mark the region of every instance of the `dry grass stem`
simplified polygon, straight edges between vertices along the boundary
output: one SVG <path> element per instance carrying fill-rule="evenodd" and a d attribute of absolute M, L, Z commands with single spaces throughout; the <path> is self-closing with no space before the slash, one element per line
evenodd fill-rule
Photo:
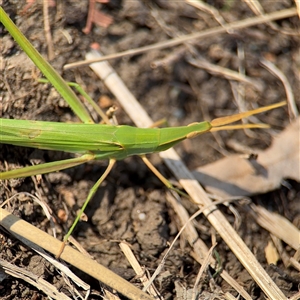
<path fill-rule="evenodd" d="M 299 114 L 295 101 L 294 95 L 290 84 L 287 78 L 282 71 L 277 68 L 274 64 L 267 60 L 262 58 L 260 61 L 263 66 L 273 74 L 280 79 L 285 89 L 290 112 L 290 118 L 291 120 L 296 119 L 299 115 Z"/>
<path fill-rule="evenodd" d="M 77 268 L 121 293 L 131 299 L 152 299 L 152 298 L 119 276 L 96 262 L 96 261 L 86 257 L 76 250 L 67 245 L 61 255 L 61 259 L 62 259 Z M 33 248 L 36 244 L 49 252 L 55 255 L 57 254 L 57 249 L 61 248 L 61 242 L 51 236 L 28 223 L 20 219 L 1 208 L 0 211 L 0 221 L 2 226 L 17 238 L 22 241 L 25 241 L 33 243 Z"/>
<path fill-rule="evenodd" d="M 123 242 L 122 241 L 119 245 L 124 254 L 131 265 L 142 284 L 146 287 L 148 286 L 149 279 L 148 279 L 144 269 L 141 267 L 128 244 Z M 159 293 L 158 292 L 153 283 L 151 283 L 147 289 L 146 291 L 150 294 L 156 299 L 163 299 Z"/>
<path fill-rule="evenodd" d="M 49 1 L 47 0 L 43 0 L 43 11 L 44 27 L 45 35 L 47 43 L 48 49 L 48 60 L 50 60 L 54 59 L 55 55 L 53 47 L 53 43 L 52 40 L 50 23 L 49 16 L 49 10 L 48 12 L 49 6 Z"/>
<path fill-rule="evenodd" d="M 249 84 L 255 87 L 258 91 L 262 89 L 262 88 L 258 81 L 251 78 L 235 71 L 213 64 L 208 62 L 203 59 L 199 59 L 199 57 L 197 60 L 190 57 L 186 58 L 190 64 L 198 68 L 200 68 L 204 69 L 210 73 L 214 75 L 218 75 L 225 78 L 229 80 L 233 80 Z"/>
<path fill-rule="evenodd" d="M 186 0 L 185 1 L 185 2 L 194 7 L 207 13 L 212 15 L 215 19 L 221 26 L 225 26 L 227 23 L 217 9 L 216 9 L 212 6 L 207 4 L 202 1 Z"/>

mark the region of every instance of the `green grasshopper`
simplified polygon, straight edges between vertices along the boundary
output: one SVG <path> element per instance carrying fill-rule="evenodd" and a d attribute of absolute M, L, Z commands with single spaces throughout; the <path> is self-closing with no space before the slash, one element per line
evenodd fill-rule
<path fill-rule="evenodd" d="M 1 21 L 18 43 L 29 56 L 68 103 L 84 124 L 70 124 L 50 122 L 23 120 L 0 119 L 0 143 L 49 150 L 62 151 L 81 154 L 81 156 L 69 159 L 16 169 L 0 173 L 0 180 L 38 175 L 61 170 L 72 167 L 94 160 L 109 159 L 108 167 L 90 191 L 82 208 L 64 239 L 63 243 L 58 256 L 62 253 L 64 246 L 74 229 L 86 207 L 98 188 L 109 173 L 116 161 L 134 155 L 139 155 L 151 169 L 167 187 L 173 188 L 167 179 L 163 177 L 147 159 L 144 155 L 166 150 L 186 139 L 211 131 L 247 128 L 262 128 L 269 127 L 264 124 L 226 125 L 246 117 L 285 105 L 285 101 L 275 104 L 230 116 L 216 119 L 210 122 L 206 121 L 198 123 L 194 123 L 187 126 L 163 128 L 139 128 L 123 125 L 119 126 L 94 124 L 85 108 L 70 88 L 53 68 L 40 55 L 12 22 L 0 6 Z"/>

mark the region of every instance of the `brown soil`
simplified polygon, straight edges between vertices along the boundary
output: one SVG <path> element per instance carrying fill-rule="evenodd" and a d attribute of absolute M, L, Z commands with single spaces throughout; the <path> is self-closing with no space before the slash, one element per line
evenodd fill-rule
<path fill-rule="evenodd" d="M 141 265 L 153 272 L 179 229 L 176 215 L 165 200 L 166 189 L 138 158 L 134 157 L 119 162 L 105 181 L 86 210 L 88 222 L 81 222 L 77 227 L 74 236 L 79 242 L 97 261 L 138 286 L 139 282 L 129 264 L 120 251 L 118 241 L 125 240 L 130 244 Z M 65 64 L 83 59 L 92 42 L 99 43 L 104 54 L 114 53 L 151 44 L 219 25 L 212 16 L 191 7 L 183 1 L 115 1 L 101 6 L 101 11 L 113 17 L 114 23 L 107 28 L 95 26 L 89 34 L 82 33 L 87 17 L 87 1 L 57 1 L 56 6 L 48 8 L 55 56 L 51 63 L 67 81 L 76 81 L 106 110 L 106 105 L 103 96 L 107 96 L 109 105 L 119 105 L 104 85 L 88 67 L 62 71 Z M 187 48 L 183 51 L 180 47 L 156 50 L 135 56 L 112 60 L 111 64 L 143 106 L 154 120 L 166 119 L 169 126 L 185 125 L 197 121 L 234 113 L 237 111 L 229 81 L 221 76 L 216 76 L 190 65 L 186 59 L 190 54 Z M 230 33 L 199 40 L 194 48 L 209 62 L 237 71 L 240 62 L 237 55 L 238 46 L 245 52 L 244 64 L 249 76 L 258 80 L 262 86 L 259 92 L 249 85 L 245 86 L 245 93 L 249 108 L 282 101 L 286 98 L 284 87 L 279 80 L 259 65 L 259 59 L 263 56 L 274 62 L 285 74 L 299 100 L 299 82 L 297 76 L 300 61 L 299 50 L 299 37 L 276 31 L 265 24 Z M 78 120 L 53 88 L 49 85 L 36 83 L 37 70 L 5 30 L 1 26 L 2 64 L 0 87 L 1 95 L 1 117 L 6 118 L 68 122 Z M 77 208 L 82 205 L 89 190 L 105 169 L 107 162 L 100 161 L 53 174 L 45 175 L 40 182 L 32 178 L 10 181 L 0 186 L 1 203 L 18 192 L 27 192 L 42 198 L 50 207 L 57 221 L 58 239 L 62 238 L 74 219 L 76 208 L 70 208 L 65 202 L 68 194 L 75 199 Z M 176 148 L 189 169 L 215 161 L 232 150 L 226 146 L 226 140 L 234 139 L 251 148 L 267 148 L 272 138 L 266 131 L 256 129 L 254 137 L 248 137 L 242 132 L 221 132 L 219 141 L 209 134 L 193 140 L 186 141 Z M 300 281 L 299 275 L 294 268 L 286 268 L 280 260 L 276 266 L 267 266 L 264 250 L 270 238 L 270 233 L 261 228 L 241 209 L 242 222 L 238 232 L 285 295 L 289 297 L 297 292 Z M 200 266 L 190 255 L 192 249 L 182 238 L 181 243 L 177 243 L 168 258 L 163 272 L 155 283 L 165 300 L 176 298 L 175 286 L 178 282 L 188 289 L 192 288 Z M 44 278 L 71 297 L 62 278 L 54 268 L 7 233 L 1 231 L 1 258 Z M 41 54 L 47 57 L 47 44 L 43 27 L 43 6 L 38 0 L 25 12 L 26 1 L 4 1 L 3 7 L 24 34 Z M 299 183 L 288 180 L 282 188 L 264 195 L 254 197 L 253 201 L 281 215 L 299 227 L 300 222 L 299 193 Z M 2 170 L 43 162 L 67 158 L 68 154 L 1 145 L 0 158 Z M 217 250 L 223 268 L 244 287 L 253 299 L 265 299 L 263 293 L 219 236 Z M 46 232 L 51 233 L 51 227 L 38 204 L 23 194 L 10 200 L 10 211 Z M 1 282 L 0 299 L 47 299 L 46 295 L 26 282 L 8 275 Z M 228 291 L 237 296 L 233 289 L 217 275 L 212 281 L 213 270 L 208 270 L 202 278 L 199 290 L 210 299 L 225 299 L 224 293 Z M 231 23 L 254 15 L 243 1 L 208 1 Z M 280 132 L 288 123 L 288 113 L 282 109 L 258 116 L 261 122 L 268 123 Z M 103 285 L 86 275 L 73 270 L 93 288 L 89 299 L 101 299 Z M 200 228 L 206 228 L 198 233 L 210 248 L 212 231 L 205 217 L 197 218 Z M 267 12 L 288 8 L 294 5 L 293 1 L 261 2 Z M 299 19 L 294 17 L 276 22 L 279 27 L 290 31 L 299 29 Z M 164 175 L 171 179 L 172 175 L 157 156 L 153 155 L 150 159 Z M 152 63 L 172 55 L 178 56 L 164 67 L 151 68 Z M 132 124 L 120 107 L 116 115 L 120 124 Z M 65 223 L 56 216 L 68 206 L 70 217 Z M 190 215 L 198 209 L 185 201 Z M 224 207 L 223 212 L 234 222 L 234 216 Z M 284 244 L 286 253 L 293 257 L 294 251 Z M 142 212 L 149 221 L 143 223 L 139 217 Z"/>

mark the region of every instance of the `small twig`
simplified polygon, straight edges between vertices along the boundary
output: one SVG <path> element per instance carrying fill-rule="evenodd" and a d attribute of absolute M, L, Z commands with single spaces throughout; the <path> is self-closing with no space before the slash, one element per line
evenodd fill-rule
<path fill-rule="evenodd" d="M 290 118 L 291 120 L 296 119 L 299 115 L 299 114 L 295 101 L 291 86 L 287 78 L 283 72 L 277 68 L 274 64 L 267 60 L 263 58 L 259 61 L 263 66 L 273 74 L 280 79 L 285 89 L 288 103 L 288 105 L 290 112 Z"/>
<path fill-rule="evenodd" d="M 195 67 L 204 69 L 210 73 L 216 75 L 218 75 L 230 80 L 233 80 L 249 84 L 255 87 L 257 90 L 261 90 L 261 87 L 259 83 L 255 80 L 249 77 L 239 73 L 230 69 L 219 66 L 216 65 L 208 62 L 203 59 L 198 58 L 197 60 L 191 57 L 187 57 L 187 61 L 192 65 Z"/>
<path fill-rule="evenodd" d="M 127 243 L 123 242 L 122 241 L 119 245 L 124 254 L 129 262 L 133 268 L 139 279 L 144 286 L 146 286 L 149 280 L 146 275 L 144 270 L 141 267 L 133 253 Z M 147 290 L 149 293 L 157 299 L 163 299 L 155 287 L 153 283 L 152 283 Z"/>
<path fill-rule="evenodd" d="M 53 44 L 52 39 L 50 25 L 49 16 L 49 12 L 48 10 L 49 6 L 49 2 L 48 0 L 44 0 L 43 3 L 43 8 L 44 26 L 45 35 L 46 39 L 48 48 L 48 59 L 51 61 L 55 56 L 53 48 Z"/>
<path fill-rule="evenodd" d="M 170 65 L 174 64 L 174 62 L 180 59 L 186 52 L 186 48 L 187 47 L 183 46 L 179 48 L 172 51 L 172 52 L 162 59 L 153 61 L 150 65 L 152 69 L 157 69 L 155 68 L 161 67 L 165 68 Z"/>
<path fill-rule="evenodd" d="M 207 4 L 202 1 L 198 0 L 199 1 L 189 0 L 184 0 L 190 5 L 196 7 L 196 8 L 205 12 L 212 15 L 215 19 L 221 26 L 225 26 L 227 23 L 217 9 L 212 6 Z M 227 32 L 230 33 L 230 31 Z"/>
<path fill-rule="evenodd" d="M 210 249 L 206 256 L 200 269 L 198 273 L 194 284 L 192 298 L 194 300 L 196 300 L 198 295 L 197 294 L 197 288 L 199 284 L 200 280 L 201 277 L 206 269 L 209 265 L 209 263 L 211 259 L 213 251 L 217 244 L 214 244 Z"/>

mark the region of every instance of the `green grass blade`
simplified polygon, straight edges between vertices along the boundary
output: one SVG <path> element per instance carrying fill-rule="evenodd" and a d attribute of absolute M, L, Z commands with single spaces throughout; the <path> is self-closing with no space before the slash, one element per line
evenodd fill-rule
<path fill-rule="evenodd" d="M 66 100 L 72 109 L 81 120 L 85 123 L 93 123 L 88 112 L 72 90 L 65 82 L 62 78 L 54 69 L 39 53 L 31 44 L 9 17 L 5 12 L 1 6 L 0 9 L 0 20 L 11 35 L 28 56 L 29 56 L 34 63 L 51 83 L 65 100 Z"/>

